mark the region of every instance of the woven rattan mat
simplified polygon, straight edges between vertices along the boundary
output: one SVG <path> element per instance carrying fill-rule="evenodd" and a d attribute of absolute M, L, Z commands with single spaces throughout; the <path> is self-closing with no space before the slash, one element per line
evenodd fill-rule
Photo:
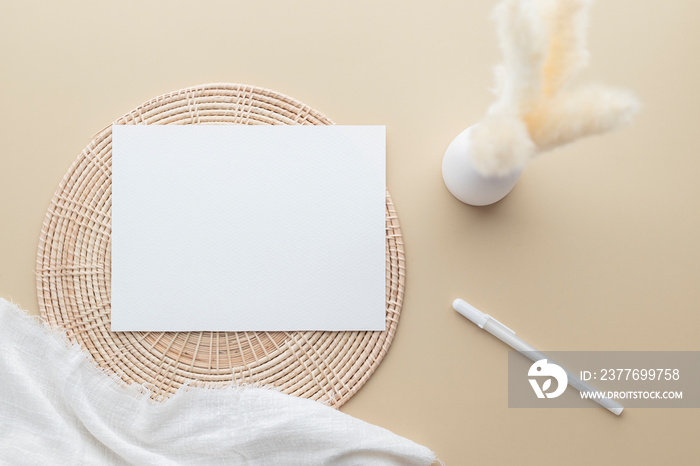
<path fill-rule="evenodd" d="M 156 398 L 165 398 L 189 381 L 216 385 L 250 383 L 277 387 L 283 392 L 328 403 L 336 408 L 342 405 L 367 381 L 386 353 L 397 327 L 403 297 L 405 270 L 402 238 L 397 217 L 388 192 L 386 196 L 386 332 L 110 332 L 111 214 L 111 125 L 98 134 L 83 151 L 60 183 L 46 215 L 38 247 L 37 288 L 41 313 L 51 326 L 64 328 L 70 339 L 78 343 L 90 353 L 97 365 L 122 378 L 125 382 L 142 384 L 151 388 Z M 331 125 L 330 119 L 300 102 L 270 90 L 237 84 L 208 84 L 184 89 L 155 98 L 116 120 L 114 124 L 278 124 Z"/>

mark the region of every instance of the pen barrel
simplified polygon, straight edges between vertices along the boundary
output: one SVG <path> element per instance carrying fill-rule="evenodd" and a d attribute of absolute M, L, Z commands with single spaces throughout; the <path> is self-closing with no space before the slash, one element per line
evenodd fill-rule
<path fill-rule="evenodd" d="M 582 393 L 591 393 L 601 392 L 597 388 L 582 380 L 568 370 L 564 368 L 568 378 L 568 384 Z M 621 414 L 622 410 L 624 409 L 622 405 L 609 398 L 605 397 L 597 398 L 599 397 L 589 397 L 589 398 L 617 415 Z"/>
<path fill-rule="evenodd" d="M 487 331 L 534 362 L 538 361 L 542 359 L 547 359 L 549 363 L 553 363 L 559 366 L 566 372 L 568 380 L 568 384 L 582 393 L 590 392 L 591 393 L 600 392 L 595 387 L 583 381 L 563 366 L 554 361 L 544 353 L 538 350 L 520 338 L 511 330 L 499 322 L 492 318 L 488 318 L 482 328 Z M 590 399 L 614 413 L 618 415 L 623 411 L 623 406 L 611 399 L 606 397 L 590 397 Z"/>

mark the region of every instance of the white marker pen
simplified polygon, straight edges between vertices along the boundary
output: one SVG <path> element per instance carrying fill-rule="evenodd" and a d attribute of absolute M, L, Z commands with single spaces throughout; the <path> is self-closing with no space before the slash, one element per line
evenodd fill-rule
<path fill-rule="evenodd" d="M 453 308 L 458 312 L 478 326 L 496 337 L 503 342 L 535 362 L 543 359 L 547 359 L 552 362 L 545 354 L 539 351 L 517 336 L 515 332 L 492 317 L 480 311 L 463 300 L 457 298 L 453 303 Z M 568 378 L 568 384 L 575 388 L 581 392 L 599 392 L 596 388 L 578 378 L 574 374 L 562 367 L 566 373 Z M 608 398 L 589 398 L 615 414 L 620 415 L 625 407 L 614 401 Z"/>

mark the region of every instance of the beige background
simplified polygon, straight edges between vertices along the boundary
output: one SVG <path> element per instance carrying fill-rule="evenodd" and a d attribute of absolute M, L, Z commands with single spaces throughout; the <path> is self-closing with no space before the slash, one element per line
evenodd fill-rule
<path fill-rule="evenodd" d="M 37 314 L 33 268 L 40 229 L 48 203 L 62 176 L 94 133 L 135 106 L 161 93 L 196 84 L 221 81 L 247 83 L 271 88 L 303 101 L 342 124 L 386 124 L 388 140 L 388 183 L 404 230 L 407 256 L 407 288 L 401 321 L 392 348 L 371 381 L 341 410 L 431 447 L 448 465 L 474 462 L 534 464 L 697 464 L 699 411 L 691 409 L 627 410 L 619 419 L 602 409 L 556 410 L 508 409 L 506 386 L 507 347 L 456 314 L 449 304 L 457 296 L 495 315 L 543 350 L 698 350 L 700 253 L 700 127 L 700 3 L 696 0 L 601 0 L 594 5 L 591 32 L 592 65 L 583 78 L 628 87 L 638 92 L 646 107 L 634 125 L 617 133 L 586 140 L 538 158 L 527 169 L 513 192 L 503 202 L 488 208 L 471 208 L 452 198 L 441 183 L 441 156 L 454 135 L 478 120 L 491 100 L 492 67 L 499 57 L 489 13 L 495 1 L 426 2 L 374 1 L 145 2 L 141 1 L 0 1 L 0 293 Z"/>

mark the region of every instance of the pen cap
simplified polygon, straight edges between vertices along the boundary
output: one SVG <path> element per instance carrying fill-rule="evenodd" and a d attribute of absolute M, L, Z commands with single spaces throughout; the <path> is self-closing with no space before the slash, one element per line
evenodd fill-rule
<path fill-rule="evenodd" d="M 454 309 L 468 319 L 481 328 L 483 328 L 485 324 L 489 318 L 489 316 L 480 311 L 468 303 L 461 299 L 455 299 L 452 304 Z"/>

